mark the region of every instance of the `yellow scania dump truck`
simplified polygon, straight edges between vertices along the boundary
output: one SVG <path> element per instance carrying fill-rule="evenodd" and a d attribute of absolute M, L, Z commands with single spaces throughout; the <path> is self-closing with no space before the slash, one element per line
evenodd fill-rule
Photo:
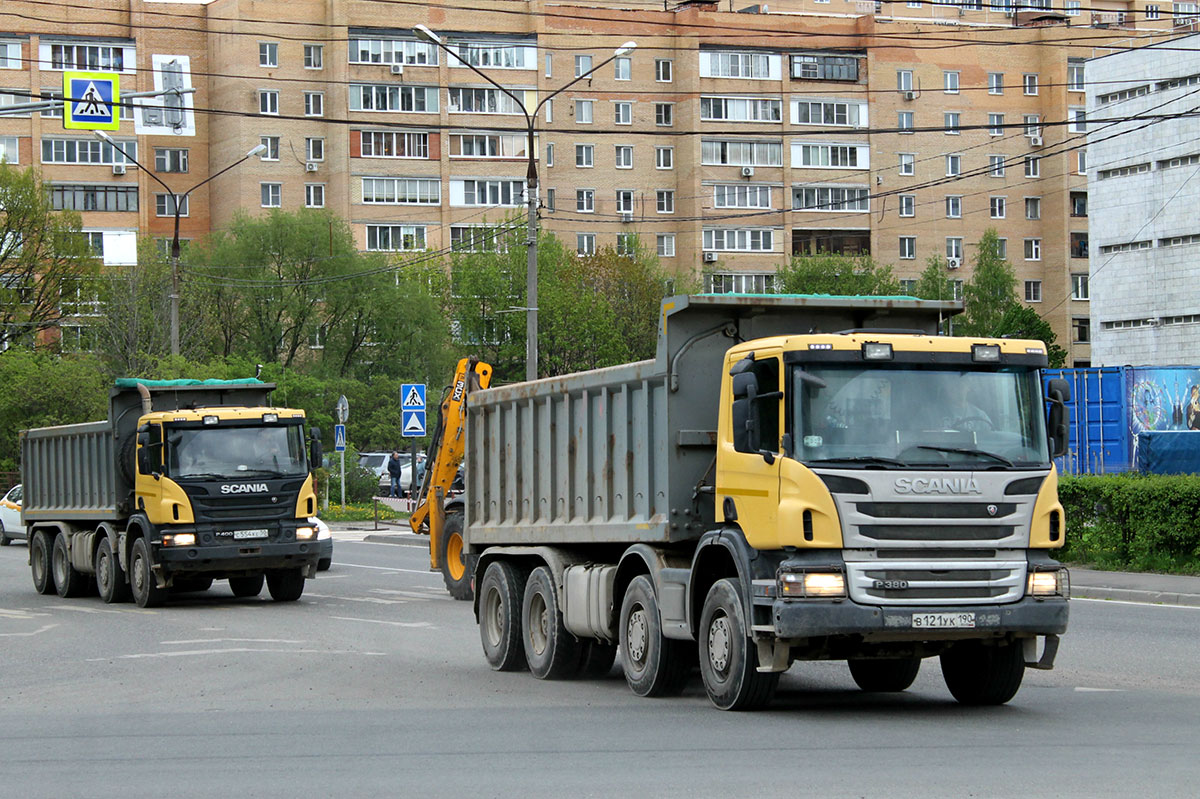
<path fill-rule="evenodd" d="M 68 597 L 98 591 L 106 603 L 134 599 L 141 608 L 160 605 L 172 591 L 206 590 L 215 579 L 227 579 L 235 597 L 256 596 L 265 583 L 275 601 L 294 601 L 302 595 L 306 577 L 314 577 L 319 555 L 318 530 L 308 519 L 316 515 L 316 497 L 310 465 L 321 463 L 319 431 L 306 435 L 304 411 L 268 405 L 273 385 L 254 380 L 162 381 L 120 379 L 111 391 L 108 420 L 21 431 L 21 465 L 24 488 L 23 520 L 29 535 L 29 561 L 36 591 Z"/>
<path fill-rule="evenodd" d="M 755 708 L 770 701 L 780 675 L 796 661 L 844 659 L 855 682 L 866 691 L 902 691 L 912 684 L 924 658 L 938 657 L 947 687 L 962 704 L 1000 704 L 1017 694 L 1025 668 L 1051 668 L 1068 616 L 1068 574 L 1050 555 L 1063 544 L 1064 524 L 1051 457 L 1065 448 L 1067 384 L 1053 380 L 1044 397 L 1040 376 L 1047 350 L 1040 341 L 937 336 L 940 323 L 962 309 L 958 303 L 884 297 L 703 295 L 672 297 L 662 304 L 657 352 L 653 360 L 473 392 L 467 405 L 465 542 L 476 576 L 475 606 L 485 658 L 497 670 L 529 669 L 539 679 L 609 671 L 619 644 L 625 679 L 636 694 L 650 696 L 678 692 L 696 663 L 709 697 L 719 709 Z"/>

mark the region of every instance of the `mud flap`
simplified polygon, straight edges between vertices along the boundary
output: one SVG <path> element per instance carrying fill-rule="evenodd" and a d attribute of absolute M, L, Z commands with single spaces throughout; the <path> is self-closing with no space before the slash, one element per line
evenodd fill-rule
<path fill-rule="evenodd" d="M 1022 639 L 1025 664 L 1027 668 L 1042 670 L 1052 670 L 1059 644 L 1059 637 L 1054 635 L 1041 636 L 1044 640 L 1044 647 L 1039 659 L 1038 654 L 1038 637 Z"/>
<path fill-rule="evenodd" d="M 758 656 L 757 672 L 763 673 L 786 672 L 789 667 L 790 646 L 773 639 L 760 639 L 756 641 Z"/>

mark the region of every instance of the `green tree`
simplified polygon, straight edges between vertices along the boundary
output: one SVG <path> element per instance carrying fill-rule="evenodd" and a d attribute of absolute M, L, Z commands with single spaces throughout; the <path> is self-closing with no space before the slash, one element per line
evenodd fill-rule
<path fill-rule="evenodd" d="M 15 344 L 35 345 L 41 331 L 57 326 L 64 315 L 69 315 L 74 304 L 92 304 L 97 288 L 93 281 L 98 264 L 88 241 L 82 233 L 80 216 L 74 212 L 53 210 L 48 191 L 32 168 L 21 170 L 0 162 L 0 350 Z"/>
<path fill-rule="evenodd" d="M 106 418 L 109 380 L 101 362 L 95 357 L 86 355 L 62 357 L 43 352 L 35 353 L 23 350 L 10 350 L 0 360 L 0 384 L 4 385 L 4 391 L 0 393 L 0 470 L 11 471 L 18 468 L 19 431 L 29 428 L 94 421 Z"/>
<path fill-rule="evenodd" d="M 972 275 L 963 288 L 965 310 L 963 316 L 955 322 L 956 331 L 961 335 L 996 336 L 1002 319 L 1012 306 L 1018 304 L 1016 289 L 1017 279 L 1011 266 L 999 253 L 999 240 L 995 229 L 989 228 L 983 233 L 974 259 Z"/>
<path fill-rule="evenodd" d="M 823 294 L 853 296 L 858 295 L 895 295 L 901 292 L 899 280 L 895 277 L 891 266 L 878 264 L 870 255 L 851 256 L 825 253 L 814 255 L 793 256 L 788 263 L 778 270 L 776 277 L 777 290 L 781 293 L 796 294 Z"/>
<path fill-rule="evenodd" d="M 1014 302 L 1004 313 L 993 335 L 1003 337 L 1042 340 L 1047 346 L 1047 357 L 1050 368 L 1059 368 L 1064 367 L 1068 352 L 1056 344 L 1056 336 L 1050 324 L 1040 317 L 1034 309 L 1028 306 Z"/>
<path fill-rule="evenodd" d="M 932 300 L 953 300 L 955 296 L 953 279 L 946 274 L 946 267 L 944 259 L 939 256 L 935 255 L 927 259 L 925 268 L 918 278 L 912 293 L 918 298 Z"/>
<path fill-rule="evenodd" d="M 111 373 L 118 376 L 141 375 L 170 352 L 170 302 L 171 280 L 170 268 L 161 249 L 147 238 L 139 243 L 137 263 L 132 265 L 107 266 L 98 280 L 100 303 L 105 312 L 90 322 L 94 330 L 99 352 Z M 192 337 L 185 335 L 180 338 L 194 347 Z"/>
<path fill-rule="evenodd" d="M 455 326 L 458 345 L 492 365 L 497 379 L 512 381 L 524 379 L 525 372 L 526 278 L 527 267 L 526 250 L 516 219 L 492 227 L 478 228 L 470 248 L 454 252 L 450 259 L 450 276 L 445 307 Z M 552 256 L 548 248 L 541 245 L 552 237 L 544 232 L 539 239 L 539 274 L 548 269 Z"/>

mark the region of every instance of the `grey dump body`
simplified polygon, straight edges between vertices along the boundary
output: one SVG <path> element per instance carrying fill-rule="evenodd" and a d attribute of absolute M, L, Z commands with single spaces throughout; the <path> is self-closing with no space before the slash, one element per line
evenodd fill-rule
<path fill-rule="evenodd" d="M 108 421 L 49 427 L 22 431 L 20 444 L 22 477 L 24 487 L 23 516 L 27 524 L 42 520 L 118 520 L 127 516 L 132 509 L 133 479 L 133 443 L 139 419 L 144 413 L 140 393 L 133 387 L 114 387 L 110 393 Z M 191 385 L 149 386 L 152 411 L 221 406 L 267 406 L 274 384 L 258 383 L 233 384 L 224 383 L 219 385 Z"/>
<path fill-rule="evenodd" d="M 655 359 L 479 391 L 469 397 L 467 417 L 465 538 L 472 547 L 511 544 L 669 543 L 697 538 L 714 523 L 712 495 L 701 490 L 712 481 L 721 371 L 726 350 L 737 342 L 779 335 L 831 332 L 857 328 L 888 328 L 934 333 L 942 320 L 961 311 L 961 303 L 885 297 L 705 295 L 672 297 L 663 302 Z"/>

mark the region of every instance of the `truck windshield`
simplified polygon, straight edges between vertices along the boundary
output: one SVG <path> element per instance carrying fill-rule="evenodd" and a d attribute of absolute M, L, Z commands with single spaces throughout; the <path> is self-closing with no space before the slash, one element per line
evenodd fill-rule
<path fill-rule="evenodd" d="M 250 477 L 286 477 L 306 474 L 307 468 L 301 425 L 281 425 L 268 427 L 237 427 L 167 428 L 167 474 L 174 478 L 200 478 L 217 479 Z"/>
<path fill-rule="evenodd" d="M 1038 371 L 1024 368 L 981 371 L 940 367 L 808 364 L 791 368 L 790 421 L 795 459 L 805 462 L 868 468 L 907 466 L 917 468 L 990 468 L 1047 466 L 1049 460 Z"/>

